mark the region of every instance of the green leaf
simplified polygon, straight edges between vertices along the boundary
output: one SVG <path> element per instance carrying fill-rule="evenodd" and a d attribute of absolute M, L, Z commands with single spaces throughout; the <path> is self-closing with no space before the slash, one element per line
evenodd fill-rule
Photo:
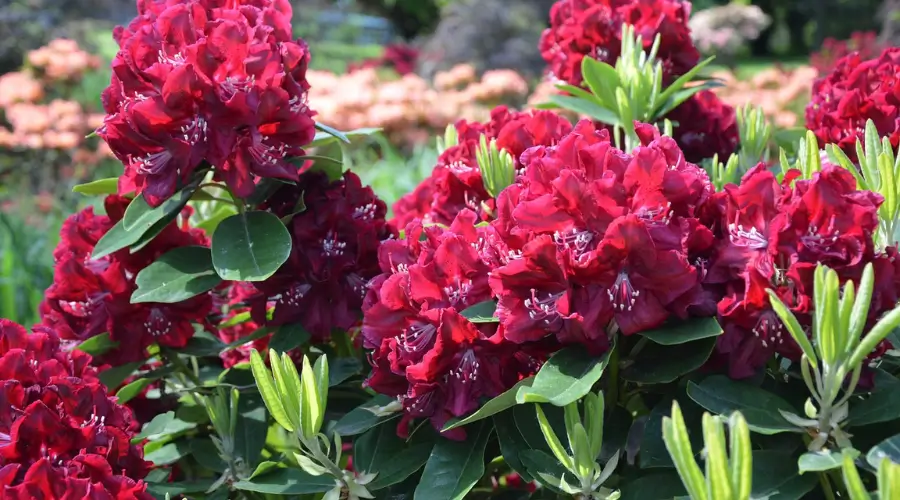
<path fill-rule="evenodd" d="M 129 204 L 126 209 L 122 219 L 124 229 L 129 232 L 138 232 L 142 234 L 158 222 L 171 214 L 175 214 L 180 213 L 191 197 L 196 187 L 194 186 L 182 190 L 163 202 L 158 206 L 154 208 L 149 205 L 144 196 L 140 195 L 133 199 Z"/>
<path fill-rule="evenodd" d="M 258 339 L 262 338 L 271 333 L 271 327 L 262 327 L 243 337 L 241 337 L 221 347 L 219 352 L 222 353 L 232 350 Z M 211 349 L 215 349 L 219 346 L 210 346 Z M 225 328 L 221 324 L 219 328 Z M 270 342 L 269 347 L 272 348 Z"/>
<path fill-rule="evenodd" d="M 251 354 L 251 369 L 257 386 L 266 406 L 273 417 L 279 424 L 290 432 L 294 432 L 296 428 L 292 420 L 286 412 L 279 392 L 276 388 L 270 373 L 258 352 L 254 350 Z"/>
<path fill-rule="evenodd" d="M 328 475 L 314 476 L 298 469 L 288 468 L 283 468 L 257 476 L 250 480 L 238 481 L 232 485 L 235 489 L 260 493 L 283 495 L 296 495 L 326 492 L 335 487 L 335 479 Z"/>
<path fill-rule="evenodd" d="M 818 476 L 814 474 L 805 474 L 801 475 L 797 473 L 797 456 L 787 452 L 774 450 L 758 450 L 753 452 L 753 471 L 752 498 L 767 498 L 771 500 L 799 500 L 807 495 L 818 483 Z"/>
<path fill-rule="evenodd" d="M 466 441 L 440 440 L 436 443 L 426 464 L 419 484 L 415 491 L 414 500 L 457 500 L 465 498 L 467 494 L 482 477 L 485 471 L 485 449 L 493 427 L 484 422 L 469 429 Z"/>
<path fill-rule="evenodd" d="M 334 128 L 319 122 L 315 123 L 315 128 L 345 143 L 350 143 L 349 139 L 344 133 Z"/>
<path fill-rule="evenodd" d="M 709 357 L 716 342 L 716 338 L 711 337 L 691 342 L 670 346 L 664 346 L 657 344 L 648 344 L 631 366 L 622 370 L 621 377 L 628 381 L 646 384 L 669 383 L 683 375 L 694 371 L 701 367 Z"/>
<path fill-rule="evenodd" d="M 428 460 L 434 446 L 431 433 L 417 432 L 409 443 L 397 436 L 395 426 L 383 425 L 368 431 L 357 438 L 354 443 L 353 462 L 354 470 L 367 473 L 377 473 L 375 479 L 366 487 L 371 491 L 381 489 L 401 482 L 423 467 Z"/>
<path fill-rule="evenodd" d="M 321 131 L 316 133 L 313 142 L 305 147 L 311 148 L 324 146 L 336 141 L 338 137 L 326 131 Z M 350 131 L 342 132 L 349 143 L 349 139 L 353 137 L 363 137 L 372 135 L 380 132 L 381 128 L 361 128 Z"/>
<path fill-rule="evenodd" d="M 557 406 L 564 406 L 583 397 L 600 378 L 609 360 L 609 351 L 601 357 L 590 356 L 584 349 L 573 347 L 568 347 L 554 354 L 540 369 L 530 387 L 521 387 L 517 394 L 516 400 L 519 404 L 528 403 L 550 403 Z"/>
<path fill-rule="evenodd" d="M 242 395 L 239 401 L 239 410 L 237 423 L 235 427 L 235 454 L 241 458 L 248 464 L 252 466 L 258 462 L 262 451 L 265 445 L 268 426 L 267 413 L 263 403 L 259 397 L 253 397 L 249 395 Z"/>
<path fill-rule="evenodd" d="M 800 456 L 798 460 L 798 469 L 801 474 L 808 472 L 823 472 L 842 467 L 843 459 L 843 455 L 839 452 L 832 450 L 824 450 L 817 452 L 807 452 Z"/>
<path fill-rule="evenodd" d="M 797 428 L 782 417 L 778 410 L 787 412 L 798 413 L 789 403 L 778 396 L 752 385 L 734 381 L 724 376 L 717 375 L 705 379 L 699 384 L 692 381 L 688 383 L 687 393 L 696 403 L 715 414 L 724 415 L 729 415 L 735 411 L 740 411 L 747 421 L 749 428 L 755 432 L 763 434 L 775 434 L 783 432 L 798 432 Z"/>
<path fill-rule="evenodd" d="M 622 485 L 620 500 L 671 500 L 677 497 L 686 495 L 687 493 L 683 484 L 679 476 L 675 473 L 657 473 L 639 477 Z"/>
<path fill-rule="evenodd" d="M 713 60 L 715 56 L 711 56 L 694 67 L 686 73 L 675 80 L 675 81 L 659 94 L 656 102 L 657 108 L 653 113 L 655 117 L 661 115 L 658 111 L 668 103 L 670 98 L 677 92 L 686 86 L 689 82 L 693 81 L 699 72 Z"/>
<path fill-rule="evenodd" d="M 268 212 L 254 211 L 229 217 L 220 223 L 212 237 L 212 262 L 217 272 L 223 279 L 237 281 L 262 281 L 272 276 L 290 255 L 292 243 L 290 233 L 278 217 Z"/>
<path fill-rule="evenodd" d="M 103 384 L 109 389 L 113 389 L 117 387 L 132 374 L 144 364 L 143 362 L 134 362 L 128 364 L 110 368 L 100 372 L 98 377 Z"/>
<path fill-rule="evenodd" d="M 115 341 L 111 340 L 109 333 L 105 332 L 88 339 L 79 344 L 76 349 L 91 355 L 94 356 L 99 356 L 113 349 L 118 347 L 119 343 Z"/>
<path fill-rule="evenodd" d="M 899 434 L 882 441 L 871 449 L 868 453 L 866 457 L 867 462 L 873 467 L 877 469 L 884 458 L 888 459 L 895 464 L 900 464 L 900 434 Z"/>
<path fill-rule="evenodd" d="M 460 420 L 454 422 L 450 422 L 444 427 L 443 431 L 447 431 L 459 427 L 490 417 L 517 404 L 516 397 L 520 388 L 529 388 L 534 380 L 533 376 L 522 380 L 508 390 L 484 404 L 481 408 L 474 413 Z"/>
<path fill-rule="evenodd" d="M 339 385 L 354 376 L 362 373 L 362 364 L 359 359 L 355 358 L 343 357 L 345 358 L 336 358 L 334 362 L 329 362 L 328 386 L 333 387 Z"/>
<path fill-rule="evenodd" d="M 671 415 L 672 403 L 676 398 L 670 396 L 662 399 L 653 407 L 644 425 L 640 444 L 639 465 L 641 469 L 662 468 L 673 468 L 674 464 L 663 440 L 663 418 Z M 692 449 L 698 452 L 703 446 L 703 436 L 700 424 L 703 410 L 695 404 L 681 391 L 677 399 L 685 420 Z"/>
<path fill-rule="evenodd" d="M 613 106 L 616 101 L 615 94 L 615 90 L 622 85 L 618 74 L 614 67 L 604 62 L 586 56 L 582 61 L 582 73 L 585 82 L 595 96 L 607 107 Z M 565 88 L 561 88 L 561 90 L 570 90 Z"/>
<path fill-rule="evenodd" d="M 519 457 L 531 476 L 535 478 L 542 484 L 549 487 L 558 492 L 559 480 L 554 484 L 550 484 L 541 476 L 561 479 L 567 475 L 567 471 L 557 460 L 547 453 L 540 450 L 530 449 L 522 452 Z"/>
<path fill-rule="evenodd" d="M 111 178 L 105 178 L 86 183 L 76 185 L 73 189 L 73 192 L 86 195 L 101 195 L 118 194 L 118 179 L 116 176 Z"/>
<path fill-rule="evenodd" d="M 530 448 L 522 433 L 518 427 L 512 411 L 505 411 L 497 414 L 493 415 L 493 423 L 497 436 L 501 453 L 506 462 L 511 468 L 522 476 L 523 480 L 529 482 L 533 479 L 527 471 L 525 466 L 520 459 L 522 453 Z"/>
<path fill-rule="evenodd" d="M 473 323 L 498 323 L 499 319 L 495 315 L 497 305 L 494 300 L 487 300 L 474 305 L 467 308 L 460 313 L 464 317 Z"/>
<path fill-rule="evenodd" d="M 687 100 L 701 91 L 722 87 L 723 84 L 714 80 L 709 80 L 697 85 L 683 88 L 672 94 L 663 106 L 662 106 L 654 117 L 656 119 L 664 117 Z"/>
<path fill-rule="evenodd" d="M 157 466 L 162 466 L 171 464 L 190 454 L 190 446 L 188 441 L 181 441 L 166 444 L 144 455 L 144 459 L 151 462 Z"/>
<path fill-rule="evenodd" d="M 137 288 L 131 296 L 131 303 L 158 302 L 156 303 L 175 303 L 183 301 L 210 290 L 218 285 L 222 281 L 213 267 L 210 249 L 202 246 L 186 246 L 173 249 L 139 272 L 136 278 Z"/>
<path fill-rule="evenodd" d="M 614 126 L 619 125 L 619 118 L 614 112 L 594 102 L 577 97 L 558 95 L 555 94 L 550 96 L 550 102 L 558 106 L 575 112 L 581 115 L 586 115 L 598 121 Z"/>
<path fill-rule="evenodd" d="M 229 467 L 219 454 L 218 450 L 212 440 L 208 438 L 193 438 L 190 443 L 191 454 L 197 461 L 203 467 L 218 473 L 222 473 Z"/>
<path fill-rule="evenodd" d="M 153 441 L 158 441 L 168 436 L 174 435 L 194 428 L 198 425 L 193 422 L 187 422 L 176 417 L 174 411 L 169 411 L 155 416 L 151 421 L 144 425 L 143 431 L 132 439 L 139 441 L 146 439 Z"/>
<path fill-rule="evenodd" d="M 219 340 L 211 336 L 208 332 L 202 331 L 198 331 L 188 342 L 186 346 L 177 350 L 178 353 L 190 356 L 201 357 L 205 357 L 218 356 L 222 351 L 226 350 L 227 346 Z"/>
<path fill-rule="evenodd" d="M 705 318 L 693 318 L 683 321 L 668 324 L 658 328 L 641 332 L 640 335 L 647 338 L 655 343 L 668 346 L 681 344 L 721 335 L 723 331 L 717 320 L 713 317 L 707 317 Z"/>
<path fill-rule="evenodd" d="M 135 242 L 130 245 L 129 253 L 133 254 L 140 251 L 152 242 L 161 232 L 178 218 L 180 212 L 172 212 L 157 222 L 140 236 Z"/>
<path fill-rule="evenodd" d="M 900 419 L 900 380 L 886 372 L 876 368 L 875 375 L 874 391 L 863 400 L 851 404 L 850 408 L 848 425 L 852 427 L 892 421 Z"/>
<path fill-rule="evenodd" d="M 203 493 L 209 489 L 214 483 L 213 479 L 204 480 L 188 481 L 170 483 L 166 482 L 160 483 L 148 483 L 147 491 L 161 499 L 167 498 L 167 494 L 171 498 L 175 498 L 179 495 L 191 493 Z"/>
<path fill-rule="evenodd" d="M 345 437 L 360 434 L 384 422 L 400 416 L 401 412 L 394 412 L 383 415 L 378 414 L 377 409 L 396 402 L 396 399 L 383 395 L 376 395 L 373 399 L 352 410 L 337 421 L 333 430 L 341 435 Z"/>
<path fill-rule="evenodd" d="M 119 404 L 125 404 L 132 399 L 137 396 L 147 387 L 155 381 L 152 379 L 140 378 L 122 387 L 116 394 Z"/>
<path fill-rule="evenodd" d="M 137 232 L 129 232 L 125 230 L 122 221 L 119 221 L 103 235 L 95 246 L 92 255 L 92 259 L 99 259 L 131 245 L 138 241 L 142 235 Z"/>
<path fill-rule="evenodd" d="M 268 347 L 280 353 L 290 351 L 306 343 L 311 337 L 310 333 L 299 323 L 291 323 L 279 326 L 277 330 L 273 333 L 271 339 L 269 340 Z"/>

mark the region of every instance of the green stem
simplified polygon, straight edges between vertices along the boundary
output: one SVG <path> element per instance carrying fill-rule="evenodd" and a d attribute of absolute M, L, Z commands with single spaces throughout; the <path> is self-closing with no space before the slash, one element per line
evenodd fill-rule
<path fill-rule="evenodd" d="M 828 477 L 825 473 L 819 472 L 819 478 L 820 484 L 825 496 L 826 500 L 836 500 L 833 490 Z"/>

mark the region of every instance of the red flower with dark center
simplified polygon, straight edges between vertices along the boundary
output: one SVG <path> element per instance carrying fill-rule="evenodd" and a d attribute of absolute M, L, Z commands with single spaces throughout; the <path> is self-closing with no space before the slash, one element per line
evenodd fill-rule
<path fill-rule="evenodd" d="M 664 80 L 669 83 L 692 68 L 699 62 L 699 53 L 693 44 L 688 23 L 691 3 L 674 0 L 558 0 L 550 10 L 550 27 L 543 32 L 539 47 L 551 75 L 576 86 L 582 86 L 581 64 L 584 57 L 592 57 L 613 66 L 621 51 L 622 25 L 627 24 L 634 26 L 636 34 L 641 36 L 645 50 L 649 51 L 657 34 L 661 36 L 658 57 L 663 64 Z"/>
<path fill-rule="evenodd" d="M 183 347 L 194 334 L 194 322 L 206 326 L 206 318 L 212 309 L 211 295 L 206 293 L 175 304 L 145 303 L 132 304 L 130 298 L 136 287 L 135 278 L 139 272 L 167 252 L 175 248 L 191 245 L 208 246 L 208 241 L 201 230 L 189 228 L 186 224 L 189 209 L 184 213 L 183 223 L 173 222 L 142 249 L 133 253 L 127 248 L 100 259 L 92 259 L 91 254 L 100 237 L 120 221 L 129 202 L 125 197 L 111 196 L 106 199 L 106 216 L 97 216 L 90 207 L 71 217 L 63 224 L 60 243 L 54 253 L 56 264 L 53 284 L 47 291 L 40 309 L 43 322 L 55 328 L 64 339 L 81 342 L 105 332 L 120 346 L 95 359 L 98 363 L 121 364 L 145 359 L 147 347 L 154 343 L 174 348 Z"/>
<path fill-rule="evenodd" d="M 3 381 L 0 394 L 0 486 L 3 498 L 19 499 L 112 498 L 119 500 L 152 498 L 141 480 L 149 471 L 149 464 L 143 460 L 141 448 L 130 443 L 138 429 L 130 410 L 117 404 L 97 378 L 97 371 L 90 366 L 91 357 L 79 351 L 61 351 L 59 338 L 53 330 L 38 326 L 30 336 L 22 327 L 7 320 L 0 320 L 0 375 Z"/>

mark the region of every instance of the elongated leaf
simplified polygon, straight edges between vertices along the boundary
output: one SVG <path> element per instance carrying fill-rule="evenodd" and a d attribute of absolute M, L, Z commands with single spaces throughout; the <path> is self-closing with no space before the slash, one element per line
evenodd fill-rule
<path fill-rule="evenodd" d="M 504 411 L 492 416 L 493 423 L 497 436 L 502 456 L 506 462 L 511 468 L 522 476 L 523 480 L 530 482 L 533 479 L 527 471 L 525 466 L 521 460 L 521 453 L 530 449 L 517 424 L 512 411 Z"/>
<path fill-rule="evenodd" d="M 145 454 L 144 459 L 151 462 L 157 466 L 162 466 L 171 464 L 190 454 L 190 443 L 183 439 L 176 442 L 166 444 L 152 451 Z"/>
<path fill-rule="evenodd" d="M 335 424 L 334 431 L 345 437 L 360 434 L 376 426 L 401 415 L 399 405 L 394 412 L 385 410 L 386 406 L 396 403 L 396 399 L 383 395 L 376 395 L 374 398 L 354 409 L 345 415 Z"/>
<path fill-rule="evenodd" d="M 320 129 L 321 131 L 316 133 L 313 142 L 306 146 L 310 148 L 325 146 L 341 139 L 327 131 Z M 340 132 L 347 140 L 348 143 L 351 138 L 369 136 L 380 132 L 381 128 L 361 128 L 350 131 Z"/>
<path fill-rule="evenodd" d="M 694 459 L 694 455 L 682 414 L 677 403 L 673 403 L 671 418 L 665 416 L 662 423 L 663 437 L 667 449 L 683 482 L 692 498 L 698 500 L 704 500 L 708 498 L 705 479 L 697 463 Z"/>
<path fill-rule="evenodd" d="M 601 357 L 593 357 L 580 348 L 569 347 L 557 352 L 542 366 L 530 387 L 523 387 L 517 392 L 516 400 L 519 404 L 526 403 L 550 403 L 557 406 L 564 406 L 583 397 L 600 378 L 609 360 L 609 351 Z"/>
<path fill-rule="evenodd" d="M 851 404 L 848 424 L 853 427 L 900 420 L 900 380 L 881 370 L 875 370 L 875 390 L 865 399 Z"/>
<path fill-rule="evenodd" d="M 336 138 L 341 141 L 349 144 L 350 142 L 347 136 L 342 132 L 334 128 L 329 126 L 322 123 L 317 122 L 315 125 L 316 129 Z"/>
<path fill-rule="evenodd" d="M 279 424 L 290 432 L 294 432 L 296 429 L 286 412 L 279 393 L 275 386 L 268 370 L 259 353 L 254 350 L 251 354 L 251 369 L 258 388 L 267 408 L 274 418 Z"/>
<path fill-rule="evenodd" d="M 698 404 L 713 413 L 723 415 L 729 415 L 735 411 L 740 411 L 747 421 L 749 428 L 755 432 L 763 434 L 776 434 L 782 432 L 798 432 L 797 428 L 785 420 L 778 411 L 797 412 L 789 403 L 778 396 L 755 386 L 734 381 L 723 376 L 713 376 L 705 379 L 699 384 L 690 381 L 687 390 L 688 395 Z"/>
<path fill-rule="evenodd" d="M 576 97 L 557 95 L 550 95 L 550 102 L 560 107 L 573 111 L 582 115 L 586 115 L 598 121 L 614 126 L 619 125 L 619 118 L 614 112 L 593 102 Z"/>
<path fill-rule="evenodd" d="M 768 498 L 772 500 L 799 500 L 807 495 L 818 483 L 818 478 L 816 474 L 797 474 L 797 457 L 788 452 L 772 450 L 758 450 L 753 452 L 753 471 L 752 498 Z"/>
<path fill-rule="evenodd" d="M 491 426 L 483 422 L 469 429 L 466 440 L 461 442 L 444 439 L 439 440 L 435 445 L 425 466 L 420 483 L 415 489 L 414 500 L 458 500 L 464 498 L 485 472 L 485 449 L 492 430 Z"/>
<path fill-rule="evenodd" d="M 709 357 L 715 344 L 716 339 L 711 337 L 692 342 L 671 346 L 663 346 L 656 344 L 648 344 L 631 366 L 622 371 L 621 377 L 626 380 L 646 384 L 666 383 L 673 382 L 681 376 L 694 371 L 704 364 Z"/>
<path fill-rule="evenodd" d="M 498 323 L 500 319 L 495 316 L 495 314 L 497 303 L 493 300 L 489 300 L 474 305 L 462 311 L 460 314 L 471 322 L 474 323 Z"/>
<path fill-rule="evenodd" d="M 125 211 L 122 221 L 125 230 L 129 232 L 137 231 L 143 233 L 168 215 L 180 212 L 190 199 L 193 194 L 194 188 L 188 188 L 176 194 L 156 207 L 151 207 L 143 196 L 138 196 L 131 201 Z"/>
<path fill-rule="evenodd" d="M 678 78 L 661 93 L 659 95 L 657 99 L 657 108 L 653 113 L 654 116 L 660 116 L 659 110 L 668 103 L 669 99 L 677 92 L 686 86 L 690 82 L 694 80 L 697 74 L 715 58 L 711 56 Z"/>
<path fill-rule="evenodd" d="M 327 475 L 315 476 L 298 469 L 280 468 L 268 473 L 262 474 L 250 480 L 234 482 L 233 487 L 238 490 L 280 495 L 297 495 L 326 492 L 335 487 L 335 479 Z"/>
<path fill-rule="evenodd" d="M 825 450 L 817 452 L 807 452 L 800 456 L 798 460 L 798 469 L 801 474 L 807 472 L 823 472 L 842 467 L 843 457 L 841 453 L 833 450 Z"/>
<path fill-rule="evenodd" d="M 401 482 L 422 468 L 428 460 L 434 446 L 433 435 L 421 431 L 416 433 L 410 443 L 398 437 L 395 428 L 389 425 L 384 425 L 377 428 L 371 429 L 357 438 L 354 444 L 353 466 L 355 470 L 367 473 L 377 473 L 375 479 L 366 487 L 372 492 Z"/>
<path fill-rule="evenodd" d="M 183 301 L 210 290 L 223 281 L 217 274 L 212 264 L 211 252 L 208 248 L 199 246 L 187 246 L 173 249 L 139 272 L 136 278 L 137 289 L 131 296 L 131 303 L 155 302 L 160 303 L 175 303 Z"/>
<path fill-rule="evenodd" d="M 522 380 L 514 386 L 502 394 L 485 403 L 481 408 L 471 415 L 463 419 L 454 422 L 450 422 L 444 427 L 443 431 L 447 431 L 459 427 L 487 418 L 505 410 L 517 404 L 516 396 L 520 388 L 529 388 L 534 381 L 534 377 L 529 377 Z"/>
<path fill-rule="evenodd" d="M 279 326 L 277 330 L 273 333 L 268 345 L 270 349 L 274 349 L 277 352 L 287 352 L 296 348 L 306 343 L 310 338 L 310 334 L 300 323 L 291 323 Z"/>
<path fill-rule="evenodd" d="M 86 195 L 106 195 L 118 193 L 118 180 L 117 177 L 100 179 L 90 182 L 76 185 L 73 189 L 73 192 Z"/>
<path fill-rule="evenodd" d="M 147 387 L 155 381 L 152 379 L 140 378 L 123 387 L 116 392 L 116 396 L 119 404 L 125 404 L 132 399 L 137 396 Z"/>
<path fill-rule="evenodd" d="M 680 478 L 676 473 L 656 473 L 638 477 L 639 478 L 624 484 L 621 488 L 622 495 L 620 500 L 670 500 L 688 494 Z"/>
<path fill-rule="evenodd" d="M 886 458 L 895 464 L 900 464 L 900 434 L 882 441 L 871 449 L 868 453 L 866 457 L 867 462 L 873 467 L 878 468 L 882 460 Z"/>
<path fill-rule="evenodd" d="M 615 68 L 604 62 L 586 56 L 582 61 L 582 72 L 585 82 L 593 94 L 607 107 L 611 107 L 616 104 L 615 90 L 622 85 L 618 74 Z"/>
<path fill-rule="evenodd" d="M 292 243 L 290 234 L 278 217 L 268 212 L 256 211 L 229 217 L 220 223 L 212 237 L 212 262 L 217 272 L 223 279 L 238 281 L 261 281 L 271 277 L 290 255 Z"/>
<path fill-rule="evenodd" d="M 76 349 L 91 355 L 94 356 L 99 356 L 119 346 L 119 343 L 115 341 L 111 340 L 109 333 L 106 332 L 90 338 L 84 341 L 77 346 Z"/>
<path fill-rule="evenodd" d="M 656 329 L 641 332 L 640 335 L 649 339 L 655 343 L 662 345 L 676 345 L 716 336 L 720 335 L 723 331 L 717 320 L 711 316 L 706 318 L 693 318 L 683 321 L 668 324 Z"/>

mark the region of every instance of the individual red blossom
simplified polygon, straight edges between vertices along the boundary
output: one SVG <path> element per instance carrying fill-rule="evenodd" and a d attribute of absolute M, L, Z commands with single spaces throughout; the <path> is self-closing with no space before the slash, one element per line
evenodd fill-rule
<path fill-rule="evenodd" d="M 55 261 L 54 282 L 46 292 L 40 310 L 43 323 L 55 328 L 63 339 L 81 342 L 102 333 L 109 333 L 111 340 L 119 343 L 118 347 L 97 358 L 95 362 L 116 365 L 146 359 L 146 347 L 154 343 L 174 348 L 183 347 L 194 334 L 194 323 L 204 324 L 212 306 L 210 294 L 205 293 L 179 303 L 170 304 L 150 303 L 131 304 L 130 298 L 136 287 L 135 278 L 139 272 L 165 253 L 175 248 L 191 245 L 207 246 L 209 242 L 201 230 L 189 228 L 185 223 L 173 222 L 142 249 L 133 253 L 127 248 L 100 259 L 92 259 L 91 255 L 100 237 L 122 219 L 129 200 L 118 196 L 108 196 L 105 203 L 107 215 L 99 216 L 89 207 L 72 216 L 63 224 L 60 243 L 54 252 Z"/>
<path fill-rule="evenodd" d="M 296 180 L 300 167 L 289 159 L 303 154 L 303 147 L 312 141 L 315 133 L 312 111 L 308 108 L 306 72 L 310 56 L 305 42 L 291 39 L 291 7 L 283 0 L 272 1 L 200 0 L 146 0 L 137 2 L 139 15 L 126 27 L 115 31 L 120 50 L 112 64 L 113 77 L 102 98 L 108 117 L 98 132 L 126 167 L 119 185 L 120 193 L 137 192 L 155 206 L 192 181 L 198 166 L 212 164 L 216 178 L 224 181 L 238 196 L 249 196 L 260 176 Z"/>
<path fill-rule="evenodd" d="M 374 350 L 370 357 L 373 369 L 365 384 L 378 392 L 399 398 L 405 411 L 398 432 L 406 434 L 410 419 L 429 418 L 436 429 L 441 429 L 450 418 L 464 416 L 477 409 L 480 400 L 497 396 L 537 370 L 546 355 L 536 342 L 522 346 L 506 341 L 497 324 L 474 324 L 460 314 L 463 310 L 491 298 L 487 278 L 489 267 L 480 254 L 478 245 L 485 228 L 475 228 L 476 214 L 464 209 L 448 229 L 435 226 L 424 228 L 418 220 L 406 227 L 405 240 L 389 240 L 378 250 L 382 274 L 373 279 L 364 305 L 363 340 L 365 348 Z M 444 434 L 452 438 L 464 438 L 464 431 L 460 429 Z"/>
<path fill-rule="evenodd" d="M 497 311 L 507 340 L 526 343 L 552 334 L 561 344 L 577 343 L 598 354 L 608 349 L 608 335 L 618 330 L 628 335 L 659 326 L 672 316 L 685 317 L 693 311 L 712 309 L 709 297 L 705 297 L 700 286 L 701 255 L 712 245 L 712 233 L 697 221 L 698 208 L 710 195 L 711 189 L 705 171 L 687 161 L 673 140 L 638 124 L 644 144 L 629 155 L 613 147 L 608 130 L 595 128 L 589 121 L 582 121 L 554 147 L 534 147 L 522 155 L 525 168 L 515 184 L 502 193 L 498 201 L 497 217 L 486 231 L 484 255 L 497 267 L 491 273 L 490 286 L 499 300 Z"/>
<path fill-rule="evenodd" d="M 286 185 L 269 199 L 267 207 L 280 217 L 290 219 L 288 226 L 294 241 L 289 259 L 270 279 L 255 283 L 256 293 L 248 299 L 254 321 L 261 325 L 281 325 L 299 322 L 317 341 L 328 340 L 333 329 L 349 330 L 359 322 L 358 312 L 365 297 L 369 280 L 378 274 L 378 248 L 382 241 L 395 236 L 394 229 L 385 222 L 386 205 L 367 187 L 363 187 L 357 174 L 346 172 L 341 180 L 331 182 L 323 172 L 307 172 L 296 185 Z M 265 318 L 270 303 L 275 305 L 270 321 Z"/>
<path fill-rule="evenodd" d="M 517 170 L 522 166 L 520 156 L 531 147 L 540 145 L 551 146 L 572 130 L 571 123 L 551 111 L 514 112 L 502 105 L 491 111 L 491 120 L 484 123 L 472 123 L 462 120 L 455 124 L 460 142 L 442 153 L 430 177 L 422 182 L 416 189 L 396 202 L 393 208 L 395 217 L 393 221 L 397 226 L 403 227 L 417 217 L 431 223 L 450 224 L 461 210 L 468 209 L 480 215 L 482 220 L 488 220 L 494 208 L 494 201 L 485 189 L 481 173 L 477 164 L 476 155 L 481 135 L 484 134 L 487 140 L 496 139 L 498 148 L 506 150 L 514 157 Z"/>
<path fill-rule="evenodd" d="M 120 500 L 151 499 L 142 480 L 149 470 L 149 463 L 142 459 L 142 449 L 130 443 L 138 429 L 130 410 L 117 404 L 97 378 L 97 371 L 91 366 L 91 357 L 79 351 L 61 351 L 59 338 L 51 328 L 37 327 L 30 335 L 21 326 L 4 319 L 0 323 L 0 376 L 3 382 L 0 394 L 0 497 L 14 499 L 72 499 L 105 498 Z"/>
<path fill-rule="evenodd" d="M 880 137 L 888 137 L 894 148 L 900 144 L 900 59 L 900 48 L 886 48 L 876 58 L 868 59 L 859 53 L 851 53 L 839 60 L 830 74 L 817 80 L 813 85 L 812 98 L 806 109 L 807 127 L 816 134 L 821 147 L 829 143 L 838 145 L 852 161 L 856 161 L 856 140 L 863 138 L 867 121 L 872 119 Z"/>
<path fill-rule="evenodd" d="M 797 361 L 801 352 L 771 308 L 766 289 L 772 289 L 793 312 L 803 327 L 810 328 L 815 267 L 823 263 L 837 272 L 842 281 L 851 280 L 858 283 L 866 263 L 875 261 L 879 283 L 890 283 L 890 256 L 876 256 L 873 236 L 878 225 L 877 210 L 883 199 L 874 193 L 857 190 L 854 175 L 842 168 L 829 165 L 809 179 L 797 179 L 798 171 L 787 172 L 781 183 L 761 164 L 745 174 L 740 186 L 728 186 L 709 204 L 720 211 L 720 220 L 713 224 L 720 236 L 705 282 L 725 285 L 725 296 L 718 304 L 719 319 L 725 331 L 717 346 L 717 353 L 726 359 L 730 375 L 739 378 L 750 377 L 775 354 Z M 869 322 L 878 317 L 896 293 L 879 284 Z"/>
<path fill-rule="evenodd" d="M 581 62 L 584 57 L 592 57 L 609 64 L 614 65 L 621 52 L 622 26 L 628 24 L 634 26 L 636 34 L 641 36 L 645 49 L 649 50 L 656 35 L 662 36 L 657 58 L 662 62 L 665 81 L 670 82 L 695 66 L 699 61 L 699 53 L 693 44 L 688 23 L 691 8 L 690 3 L 676 0 L 558 0 L 550 10 L 550 26 L 542 35 L 539 48 L 550 72 L 554 77 L 576 86 L 582 86 Z"/>
<path fill-rule="evenodd" d="M 676 108 L 665 117 L 674 123 L 673 137 L 681 148 L 688 161 L 698 163 L 717 154 L 720 159 L 726 159 L 737 150 L 739 138 L 736 116 L 734 108 L 722 101 L 714 92 L 707 90 L 696 94 Z"/>
<path fill-rule="evenodd" d="M 825 76 L 831 72 L 839 60 L 852 53 L 858 53 L 864 59 L 870 59 L 876 57 L 883 47 L 879 41 L 877 32 L 853 32 L 849 40 L 839 40 L 829 37 L 824 40 L 820 50 L 810 56 L 810 63 L 818 71 L 820 76 Z"/>

